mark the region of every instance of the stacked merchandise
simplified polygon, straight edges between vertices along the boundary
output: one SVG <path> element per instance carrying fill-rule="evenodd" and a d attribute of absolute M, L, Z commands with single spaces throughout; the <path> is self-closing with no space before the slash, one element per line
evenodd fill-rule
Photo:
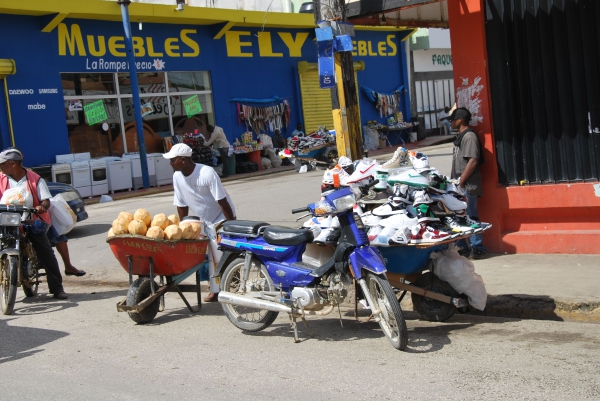
<path fill-rule="evenodd" d="M 375 160 L 364 159 L 354 163 L 344 156 L 340 158 L 336 167 L 325 172 L 322 184 L 322 192 L 334 190 L 341 185 L 363 184 L 375 177 L 379 182 L 355 209 L 362 219 L 372 245 L 379 246 L 425 244 L 434 244 L 449 240 L 453 240 L 489 229 L 492 225 L 474 220 L 466 214 L 467 200 L 458 182 L 442 175 L 437 169 L 430 167 L 427 156 L 420 153 L 410 152 L 403 148 L 399 148 L 390 161 L 380 166 Z M 314 219 L 304 225 L 312 228 L 316 226 L 323 232 L 324 223 Z M 368 207 L 374 207 L 371 211 L 365 212 Z M 332 230 L 336 227 L 325 227 Z"/>
<path fill-rule="evenodd" d="M 311 133 L 308 135 L 303 137 L 295 136 L 288 138 L 288 148 L 292 151 L 306 152 L 311 149 L 335 143 L 335 137 L 328 132 L 324 127 L 320 126 L 318 131 Z"/>
<path fill-rule="evenodd" d="M 192 133 L 187 133 L 183 134 L 181 139 L 183 143 L 184 143 L 191 147 L 193 152 L 192 155 L 192 159 L 195 163 L 199 163 L 214 167 L 215 166 L 213 154 L 211 149 L 209 146 L 205 146 L 205 139 L 203 135 L 196 130 Z"/>

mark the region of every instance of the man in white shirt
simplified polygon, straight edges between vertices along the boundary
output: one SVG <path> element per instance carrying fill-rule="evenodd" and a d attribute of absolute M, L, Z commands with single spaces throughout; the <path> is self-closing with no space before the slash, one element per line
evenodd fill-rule
<path fill-rule="evenodd" d="M 204 143 L 207 147 L 214 143 L 214 145 L 217 149 L 220 155 L 223 165 L 221 177 L 224 178 L 228 177 L 229 173 L 229 154 L 228 156 L 230 144 L 227 139 L 222 128 L 217 126 L 207 125 L 207 130 L 211 135 L 210 139 Z"/>
<path fill-rule="evenodd" d="M 191 158 L 192 150 L 187 144 L 176 144 L 163 157 L 169 159 L 174 172 L 173 180 L 174 190 L 174 204 L 177 208 L 178 214 L 181 220 L 191 212 L 205 222 L 207 235 L 211 236 L 211 228 L 214 224 L 224 220 L 235 220 L 235 210 L 232 202 L 220 179 L 212 167 L 194 163 Z M 216 234 L 213 231 L 211 241 L 211 252 L 209 252 L 209 274 L 212 278 L 215 265 L 221 255 L 216 246 Z M 219 286 L 211 277 L 210 283 L 210 294 L 203 300 L 207 302 L 216 302 L 218 298 Z"/>

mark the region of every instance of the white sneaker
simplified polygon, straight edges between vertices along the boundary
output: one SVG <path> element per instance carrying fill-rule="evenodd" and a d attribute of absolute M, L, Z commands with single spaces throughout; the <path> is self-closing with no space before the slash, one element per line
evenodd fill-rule
<path fill-rule="evenodd" d="M 356 183 L 369 178 L 370 177 L 375 175 L 376 171 L 376 167 L 378 164 L 373 160 L 362 160 L 356 167 L 354 173 L 348 177 L 345 181 L 346 184 Z"/>
<path fill-rule="evenodd" d="M 410 228 L 406 227 L 405 227 L 398 229 L 390 239 L 390 244 L 401 244 L 405 245 L 410 243 L 412 237 L 412 233 Z"/>

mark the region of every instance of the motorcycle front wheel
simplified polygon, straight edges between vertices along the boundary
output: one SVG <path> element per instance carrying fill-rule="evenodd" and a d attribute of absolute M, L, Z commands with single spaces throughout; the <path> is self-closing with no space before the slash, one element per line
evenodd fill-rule
<path fill-rule="evenodd" d="M 407 347 L 408 337 L 406 324 L 400 306 L 396 298 L 393 290 L 386 278 L 369 272 L 366 275 L 366 280 L 370 295 L 375 306 L 381 311 L 379 323 L 382 330 L 392 345 L 399 350 L 403 350 Z"/>
<path fill-rule="evenodd" d="M 222 304 L 224 312 L 232 324 L 244 331 L 251 332 L 257 332 L 269 327 L 278 316 L 278 312 L 263 310 L 230 304 Z M 253 259 L 250 269 L 244 291 L 275 291 L 274 285 L 264 265 Z M 244 258 L 236 258 L 227 267 L 221 278 L 220 289 L 234 294 L 239 292 L 244 264 Z"/>
<path fill-rule="evenodd" d="M 18 284 L 18 257 L 6 255 L 0 260 L 0 307 L 4 315 L 9 315 L 13 312 L 15 303 Z"/>

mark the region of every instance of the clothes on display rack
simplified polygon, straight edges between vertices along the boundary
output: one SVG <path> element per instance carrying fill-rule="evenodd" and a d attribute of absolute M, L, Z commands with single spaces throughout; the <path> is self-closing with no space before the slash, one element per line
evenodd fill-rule
<path fill-rule="evenodd" d="M 248 131 L 252 131 L 256 133 L 265 132 L 269 131 L 273 132 L 277 129 L 281 130 L 286 128 L 288 126 L 291 119 L 291 109 L 287 100 L 284 100 L 280 103 L 272 106 L 262 107 L 255 107 L 237 103 L 238 125 L 244 122 Z"/>

